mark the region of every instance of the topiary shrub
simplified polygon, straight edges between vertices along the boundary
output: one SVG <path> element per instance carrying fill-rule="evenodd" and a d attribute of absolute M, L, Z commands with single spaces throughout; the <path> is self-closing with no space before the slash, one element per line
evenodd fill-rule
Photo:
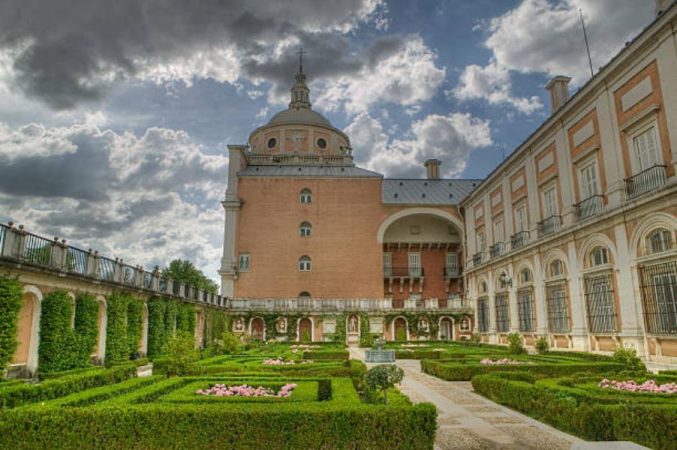
<path fill-rule="evenodd" d="M 199 359 L 199 352 L 195 347 L 195 343 L 193 335 L 186 331 L 181 331 L 167 341 L 166 352 L 168 357 L 167 366 L 167 374 L 169 377 L 176 376 L 181 376 L 189 373 L 190 366 Z"/>
<path fill-rule="evenodd" d="M 536 351 L 540 354 L 544 354 L 548 352 L 549 350 L 549 344 L 547 338 L 544 336 L 540 336 L 537 340 L 535 344 Z"/>
<path fill-rule="evenodd" d="M 0 321 L 0 375 L 12 360 L 18 344 L 16 338 L 18 322 L 18 316 L 22 303 L 22 289 L 21 285 L 16 279 L 7 277 L 0 275 L 0 317 L 3 317 Z"/>
<path fill-rule="evenodd" d="M 522 343 L 521 335 L 518 333 L 511 333 L 507 335 L 509 345 L 508 346 L 508 353 L 517 355 L 522 354 L 528 353 L 527 352 Z"/>
<path fill-rule="evenodd" d="M 372 394 L 380 391 L 383 393 L 383 403 L 387 405 L 387 390 L 391 388 L 396 384 L 400 383 L 404 377 L 404 373 L 403 370 L 395 365 L 390 364 L 386 365 L 378 365 L 368 370 L 365 377 L 365 386 L 367 391 L 371 393 L 370 398 L 372 401 L 376 401 L 376 396 Z"/>
<path fill-rule="evenodd" d="M 646 371 L 646 367 L 642 361 L 637 355 L 636 350 L 632 348 L 617 347 L 614 352 L 613 356 L 613 360 L 617 362 L 625 365 L 627 370 L 634 371 L 638 371 L 642 372 Z"/>

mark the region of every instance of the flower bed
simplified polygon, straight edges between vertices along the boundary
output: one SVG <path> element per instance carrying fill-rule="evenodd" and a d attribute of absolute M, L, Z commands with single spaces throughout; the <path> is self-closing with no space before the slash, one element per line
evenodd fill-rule
<path fill-rule="evenodd" d="M 234 396 L 247 397 L 289 397 L 298 384 L 289 383 L 282 386 L 279 391 L 275 392 L 273 389 L 260 386 L 255 388 L 245 384 L 237 386 L 228 386 L 224 384 L 216 384 L 207 389 L 199 389 L 196 391 L 196 395 L 223 397 L 230 397 Z"/>
<path fill-rule="evenodd" d="M 298 361 L 292 360 L 285 360 L 281 358 L 275 358 L 273 359 L 266 359 L 262 361 L 262 365 L 273 366 L 293 365 L 298 364 L 307 364 L 314 362 L 311 360 L 302 360 Z"/>
<path fill-rule="evenodd" d="M 660 385 L 657 384 L 655 380 L 648 380 L 640 384 L 633 380 L 623 381 L 609 380 L 605 378 L 597 385 L 601 388 L 632 392 L 656 393 L 659 394 L 677 394 L 677 383 L 667 383 Z"/>
<path fill-rule="evenodd" d="M 481 365 L 486 366 L 494 366 L 517 365 L 523 365 L 534 364 L 532 363 L 523 361 L 519 361 L 507 358 L 504 358 L 493 360 L 489 358 L 483 358 L 480 362 Z"/>

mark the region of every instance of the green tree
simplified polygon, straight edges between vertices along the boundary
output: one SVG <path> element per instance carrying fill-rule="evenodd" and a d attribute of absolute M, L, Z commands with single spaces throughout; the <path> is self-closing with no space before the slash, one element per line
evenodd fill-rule
<path fill-rule="evenodd" d="M 193 263 L 187 260 L 175 259 L 170 262 L 169 266 L 162 270 L 162 276 L 178 282 L 190 285 L 216 295 L 218 288 L 217 284 L 211 279 L 205 276 L 203 272 L 195 267 Z"/>
<path fill-rule="evenodd" d="M 167 373 L 168 377 L 185 375 L 192 364 L 199 359 L 199 353 L 195 346 L 194 336 L 190 333 L 185 331 L 179 331 L 176 335 L 171 337 L 167 342 L 166 349 L 166 353 L 168 356 L 168 362 Z"/>
<path fill-rule="evenodd" d="M 365 385 L 370 392 L 383 391 L 384 400 L 384 404 L 387 404 L 387 390 L 402 381 L 404 374 L 403 370 L 395 365 L 378 365 L 367 371 L 365 379 Z"/>

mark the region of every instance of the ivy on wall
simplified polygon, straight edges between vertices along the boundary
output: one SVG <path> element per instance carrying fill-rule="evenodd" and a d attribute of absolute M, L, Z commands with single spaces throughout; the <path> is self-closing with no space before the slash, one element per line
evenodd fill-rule
<path fill-rule="evenodd" d="M 125 293 L 114 293 L 107 298 L 107 327 L 106 350 L 106 365 L 114 365 L 124 362 L 137 355 L 142 332 L 142 324 L 143 304 L 141 300 Z"/>
<path fill-rule="evenodd" d="M 22 289 L 21 285 L 16 279 L 7 277 L 0 275 L 0 316 L 2 319 L 0 321 L 0 374 L 12 360 L 18 344 L 16 338 L 18 322 L 18 316 L 22 302 Z"/>
<path fill-rule="evenodd" d="M 407 326 L 410 336 L 426 337 L 433 340 L 437 339 L 439 328 L 439 319 L 442 317 L 452 317 L 456 323 L 466 315 L 461 313 L 446 313 L 442 314 L 428 313 L 399 312 L 386 315 L 385 318 L 386 327 L 389 327 L 397 317 L 401 317 L 405 318 L 407 322 Z M 419 328 L 420 318 L 425 318 L 428 322 L 428 331 Z"/>
<path fill-rule="evenodd" d="M 128 350 L 131 356 L 132 355 L 138 356 L 143 330 L 143 310 L 144 306 L 143 302 L 137 299 L 130 298 L 128 302 L 127 315 L 127 324 Z"/>
<path fill-rule="evenodd" d="M 222 339 L 225 331 L 230 330 L 229 321 L 226 315 L 221 311 L 209 308 L 204 309 L 204 345 L 207 347 L 211 345 L 216 341 Z"/>
<path fill-rule="evenodd" d="M 99 303 L 93 295 L 86 293 L 81 293 L 76 299 L 76 305 L 74 325 L 74 333 L 81 338 L 81 344 L 78 349 L 80 353 L 79 359 L 85 362 L 89 361 L 90 355 L 94 352 L 97 342 L 99 331 L 98 323 L 99 313 Z"/>
<path fill-rule="evenodd" d="M 177 331 L 184 331 L 190 333 L 194 333 L 195 329 L 195 308 L 192 304 L 180 303 L 166 298 L 154 297 L 149 300 L 148 305 L 149 316 L 148 331 L 148 356 L 152 358 L 164 354 L 166 344 L 170 337 L 174 336 Z M 216 336 L 212 336 L 213 340 L 221 337 Z"/>
<path fill-rule="evenodd" d="M 39 370 L 46 373 L 62 371 L 89 365 L 89 355 L 87 346 L 91 342 L 89 334 L 82 336 L 76 333 L 71 326 L 74 314 L 72 298 L 65 291 L 59 290 L 46 294 L 41 305 L 39 357 Z M 80 317 L 86 319 L 87 313 Z M 84 326 L 84 319 L 80 326 Z"/>

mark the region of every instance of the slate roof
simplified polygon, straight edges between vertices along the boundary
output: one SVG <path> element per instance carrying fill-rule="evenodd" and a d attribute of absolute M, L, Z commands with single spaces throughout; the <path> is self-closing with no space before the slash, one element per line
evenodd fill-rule
<path fill-rule="evenodd" d="M 343 177 L 348 178 L 370 178 L 374 177 L 382 178 L 381 174 L 364 169 L 352 166 L 320 166 L 298 165 L 267 165 L 263 166 L 255 165 L 251 165 L 238 172 L 238 176 L 243 177 L 254 177 L 258 176 L 265 177 L 283 177 L 287 176 L 302 177 L 322 177 L 322 176 L 339 178 Z"/>
<path fill-rule="evenodd" d="M 414 204 L 425 205 L 458 204 L 469 195 L 482 180 L 480 179 L 439 179 L 435 180 L 423 179 L 384 179 L 382 187 L 382 200 L 383 204 Z"/>

